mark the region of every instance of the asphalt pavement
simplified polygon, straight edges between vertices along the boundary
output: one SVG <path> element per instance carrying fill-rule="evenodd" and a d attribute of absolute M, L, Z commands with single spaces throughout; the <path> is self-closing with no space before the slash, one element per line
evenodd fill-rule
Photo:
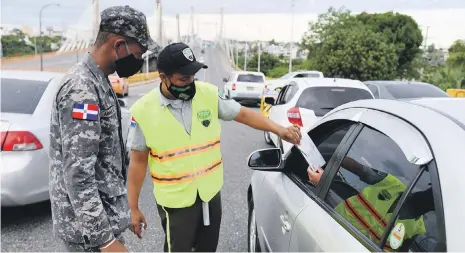
<path fill-rule="evenodd" d="M 223 214 L 218 251 L 241 252 L 247 251 L 247 221 L 248 217 L 247 204 L 247 190 L 252 172 L 246 166 L 246 157 L 255 150 L 267 147 L 263 138 L 263 133 L 233 121 L 231 122 L 222 122 L 221 148 L 224 164 L 224 186 L 222 192 Z M 59 240 L 53 237 L 49 202 L 22 207 L 1 209 L 1 251 L 65 251 Z M 143 235 L 143 239 L 139 239 L 128 230 L 125 234 L 127 247 L 130 251 L 159 252 L 163 250 L 164 235 L 161 226 L 152 192 L 153 184 L 147 175 L 141 194 L 140 208 L 147 220 L 149 226 Z M 210 67 L 198 73 L 199 80 L 205 80 L 219 86 L 222 91 L 223 84 L 222 79 L 228 75 L 232 69 L 229 64 L 226 56 L 217 49 L 207 49 L 202 56 L 198 49 L 194 49 L 196 57 L 203 56 L 205 63 Z M 146 93 L 156 87 L 157 83 L 149 84 L 130 88 L 130 96 L 125 99 L 129 106 Z"/>

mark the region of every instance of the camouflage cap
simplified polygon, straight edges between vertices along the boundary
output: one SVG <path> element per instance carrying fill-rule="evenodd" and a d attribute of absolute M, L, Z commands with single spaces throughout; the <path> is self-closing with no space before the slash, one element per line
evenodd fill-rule
<path fill-rule="evenodd" d="M 106 9 L 101 12 L 100 31 L 107 32 L 129 37 L 134 39 L 147 49 L 152 51 L 158 47 L 151 37 L 149 31 L 147 23 L 146 16 L 141 12 L 127 5 L 125 6 L 116 6 L 110 7 Z"/>

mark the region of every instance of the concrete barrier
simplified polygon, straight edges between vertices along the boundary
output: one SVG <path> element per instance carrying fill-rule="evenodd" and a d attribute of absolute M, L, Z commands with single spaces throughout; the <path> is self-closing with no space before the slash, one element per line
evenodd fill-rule
<path fill-rule="evenodd" d="M 129 85 L 131 86 L 131 84 L 154 80 L 159 77 L 159 73 L 157 72 L 149 72 L 148 75 L 145 73 L 139 73 L 132 76 L 128 78 Z"/>

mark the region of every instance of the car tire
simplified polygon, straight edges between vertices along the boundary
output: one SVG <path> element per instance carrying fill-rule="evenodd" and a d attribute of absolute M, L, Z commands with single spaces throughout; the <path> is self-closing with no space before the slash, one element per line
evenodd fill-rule
<path fill-rule="evenodd" d="M 256 222 L 255 208 L 254 207 L 253 199 L 251 199 L 250 202 L 249 214 L 248 225 L 248 252 L 261 252 Z"/>
<path fill-rule="evenodd" d="M 267 144 L 272 145 L 273 143 L 270 137 L 270 133 L 268 131 L 264 131 L 264 137 L 265 141 Z"/>

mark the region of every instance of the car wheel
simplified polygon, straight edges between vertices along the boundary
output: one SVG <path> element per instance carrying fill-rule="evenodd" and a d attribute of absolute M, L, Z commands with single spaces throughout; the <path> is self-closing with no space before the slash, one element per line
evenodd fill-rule
<path fill-rule="evenodd" d="M 266 143 L 270 145 L 272 145 L 272 141 L 270 137 L 270 133 L 268 131 L 264 131 L 264 138 Z"/>
<path fill-rule="evenodd" d="M 251 200 L 249 212 L 248 229 L 248 252 L 261 252 L 256 222 L 256 215 L 253 200 Z"/>

